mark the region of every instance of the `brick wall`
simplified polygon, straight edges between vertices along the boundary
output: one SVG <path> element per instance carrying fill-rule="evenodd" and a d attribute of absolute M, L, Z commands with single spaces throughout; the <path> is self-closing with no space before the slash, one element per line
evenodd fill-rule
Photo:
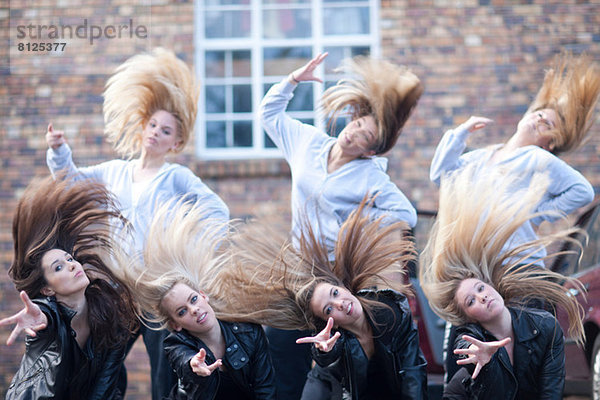
<path fill-rule="evenodd" d="M 428 180 L 429 164 L 442 133 L 475 114 L 495 119 L 495 125 L 473 136 L 470 145 L 476 147 L 503 141 L 509 137 L 538 88 L 548 61 L 559 49 L 586 50 L 600 62 L 600 1 L 508 1 L 382 0 L 381 5 L 381 36 L 383 56 L 410 66 L 424 81 L 426 90 L 396 147 L 390 154 L 390 176 L 419 209 L 436 209 L 438 191 Z M 134 53 L 157 46 L 169 47 L 190 64 L 193 60 L 193 2 L 157 0 L 131 6 L 132 1 L 96 0 L 83 7 L 73 0 L 62 0 L 57 7 L 38 1 L 38 7 L 23 8 L 14 1 L 0 5 L 0 36 L 5 44 L 9 35 L 16 36 L 16 25 L 30 21 L 47 24 L 58 16 L 70 15 L 73 19 L 63 23 L 78 24 L 84 17 L 99 25 L 126 23 L 130 18 L 148 27 L 148 37 L 143 40 L 101 40 L 92 45 L 73 40 L 62 58 L 39 55 L 28 58 L 5 45 L 0 48 L 0 190 L 0 317 L 20 309 L 18 297 L 6 273 L 11 261 L 12 243 L 10 229 L 13 209 L 20 194 L 33 176 L 46 174 L 44 133 L 49 120 L 58 129 L 65 129 L 78 165 L 87 165 L 114 158 L 115 154 L 102 137 L 102 88 L 112 68 Z M 194 159 L 192 142 L 183 154 L 174 160 L 190 167 L 225 200 L 234 217 L 244 217 L 272 207 L 288 213 L 290 197 L 289 169 L 282 160 L 263 160 L 207 162 Z M 564 158 L 579 170 L 600 190 L 600 126 L 599 122 L 594 128 L 594 136 L 585 147 Z M 143 346 L 138 343 L 128 361 L 130 399 L 148 399 L 148 365 Z M 4 394 L 23 354 L 23 344 L 0 348 L 0 395 Z M 3 328 L 0 332 L 0 344 L 5 342 L 10 330 Z"/>

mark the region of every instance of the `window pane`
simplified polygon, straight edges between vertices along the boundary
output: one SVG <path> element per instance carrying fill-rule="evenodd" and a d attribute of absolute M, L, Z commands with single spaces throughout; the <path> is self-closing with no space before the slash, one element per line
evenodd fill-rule
<path fill-rule="evenodd" d="M 312 0 L 263 0 L 263 4 L 268 5 L 287 5 L 285 6 L 292 4 L 310 4 Z"/>
<path fill-rule="evenodd" d="M 250 24 L 251 18 L 250 11 L 246 10 L 239 11 L 237 10 L 230 10 L 226 11 L 207 11 L 205 17 L 205 36 L 207 39 L 220 38 L 229 38 L 250 37 Z"/>
<path fill-rule="evenodd" d="M 251 77 L 251 55 L 250 51 L 244 50 L 238 51 L 232 51 L 232 58 L 233 64 L 232 68 L 233 76 L 238 77 Z"/>
<path fill-rule="evenodd" d="M 209 148 L 226 147 L 226 127 L 224 121 L 208 121 L 206 124 L 206 132 L 207 134 L 206 147 Z"/>
<path fill-rule="evenodd" d="M 203 0 L 206 1 L 206 6 L 232 5 L 248 5 L 250 4 L 250 0 Z"/>
<path fill-rule="evenodd" d="M 225 113 L 225 86 L 219 85 L 206 85 L 206 113 Z"/>
<path fill-rule="evenodd" d="M 234 141 L 233 145 L 237 147 L 252 147 L 252 121 L 234 121 L 233 126 L 233 131 Z"/>
<path fill-rule="evenodd" d="M 313 85 L 310 83 L 304 83 L 297 86 L 294 92 L 294 96 L 290 102 L 287 108 L 288 111 L 309 111 L 313 110 Z"/>
<path fill-rule="evenodd" d="M 312 57 L 312 51 L 310 47 L 287 47 L 283 48 L 275 47 L 264 49 L 264 75 L 285 75 L 307 63 Z"/>
<path fill-rule="evenodd" d="M 268 39 L 279 38 L 305 38 L 311 36 L 312 22 L 310 9 L 287 9 L 283 10 L 265 10 L 263 14 L 263 37 Z"/>
<path fill-rule="evenodd" d="M 368 46 L 332 46 L 330 47 L 324 47 L 324 51 L 330 53 L 327 57 L 324 62 L 325 72 L 327 74 L 334 74 L 333 70 L 340 66 L 342 60 L 347 58 L 351 58 L 355 56 L 362 55 L 370 55 L 370 50 Z"/>
<path fill-rule="evenodd" d="M 206 73 L 206 77 L 225 77 L 225 51 L 208 51 L 205 53 Z"/>
<path fill-rule="evenodd" d="M 263 130 L 264 140 L 264 147 L 267 148 L 276 148 L 276 146 L 274 143 L 270 138 L 267 133 Z"/>
<path fill-rule="evenodd" d="M 368 34 L 370 29 L 369 22 L 369 7 L 327 7 L 323 9 L 323 31 L 325 35 L 339 35 L 362 34 Z"/>
<path fill-rule="evenodd" d="M 252 94 L 250 85 L 233 85 L 233 112 L 252 112 Z"/>

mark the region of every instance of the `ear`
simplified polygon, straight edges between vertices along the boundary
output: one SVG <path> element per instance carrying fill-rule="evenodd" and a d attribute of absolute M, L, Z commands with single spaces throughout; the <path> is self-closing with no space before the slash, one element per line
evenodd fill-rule
<path fill-rule="evenodd" d="M 206 293 L 202 291 L 199 291 L 200 296 L 204 298 L 207 303 L 209 302 L 209 298 L 207 294 L 206 296 Z"/>
<path fill-rule="evenodd" d="M 55 291 L 46 286 L 40 290 L 40 292 L 42 295 L 50 297 L 55 295 Z"/>
<path fill-rule="evenodd" d="M 182 326 L 178 324 L 171 320 L 169 320 L 168 324 L 171 329 L 178 332 L 182 330 Z"/>
<path fill-rule="evenodd" d="M 177 151 L 181 150 L 183 144 L 183 140 L 182 139 L 178 139 L 176 143 L 171 147 L 171 151 L 173 152 L 177 152 Z"/>
<path fill-rule="evenodd" d="M 363 155 L 363 157 L 370 157 L 375 155 L 376 154 L 375 150 L 368 150 L 370 151 L 366 151 Z"/>

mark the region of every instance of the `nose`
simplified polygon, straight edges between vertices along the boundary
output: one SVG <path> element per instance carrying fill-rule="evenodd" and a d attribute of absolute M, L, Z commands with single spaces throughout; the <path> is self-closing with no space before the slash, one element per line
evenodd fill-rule
<path fill-rule="evenodd" d="M 339 310 L 343 310 L 344 306 L 343 307 L 343 302 L 342 300 L 338 300 L 334 302 L 334 307 Z"/>
<path fill-rule="evenodd" d="M 479 294 L 479 299 L 481 303 L 485 303 L 486 302 L 488 298 L 487 294 Z"/>
<path fill-rule="evenodd" d="M 75 268 L 75 263 L 73 262 L 69 262 L 68 266 L 70 271 L 73 271 Z"/>

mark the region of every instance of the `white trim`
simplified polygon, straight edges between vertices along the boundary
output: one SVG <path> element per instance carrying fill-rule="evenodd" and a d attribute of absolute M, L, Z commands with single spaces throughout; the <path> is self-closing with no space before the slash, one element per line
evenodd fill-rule
<path fill-rule="evenodd" d="M 330 47 L 369 47 L 372 55 L 376 57 L 380 56 L 380 9 L 379 0 L 328 3 L 323 0 L 312 0 L 308 3 L 278 4 L 263 5 L 261 0 L 252 0 L 246 5 L 204 5 L 205 0 L 195 0 L 194 15 L 194 40 L 196 73 L 201 83 L 196 124 L 195 152 L 197 157 L 203 160 L 273 158 L 281 158 L 281 152 L 275 148 L 264 148 L 264 131 L 260 124 L 258 109 L 264 93 L 264 86 L 280 81 L 284 76 L 263 76 L 264 63 L 263 52 L 265 48 L 309 47 L 315 55 Z M 311 38 L 275 38 L 263 39 L 263 10 L 310 9 L 312 24 Z M 370 34 L 360 35 L 337 35 L 323 36 L 323 7 L 369 7 L 370 11 L 369 20 Z M 204 39 L 204 12 L 209 11 L 241 11 L 250 9 L 251 25 L 249 37 L 236 38 Z M 232 77 L 229 73 L 224 77 L 206 78 L 204 74 L 206 64 L 205 51 L 234 51 L 237 50 L 250 50 L 251 77 Z M 205 100 L 206 96 L 205 85 L 224 85 L 228 87 L 234 84 L 249 84 L 252 92 L 251 106 L 253 112 L 237 113 L 232 112 L 231 88 L 227 89 L 225 96 L 226 106 L 225 113 L 205 114 Z M 252 121 L 252 147 L 206 148 L 206 121 L 225 121 L 227 143 L 232 143 L 233 137 L 232 122 L 237 120 Z M 324 130 L 326 122 L 322 114 L 314 111 L 298 111 L 289 113 L 292 117 L 314 120 L 315 125 Z M 318 101 L 325 86 L 315 83 L 312 87 L 313 93 L 313 109 L 318 111 Z M 325 76 L 322 66 L 317 72 L 321 78 L 332 80 L 330 75 Z M 226 61 L 225 69 L 231 64 Z"/>

